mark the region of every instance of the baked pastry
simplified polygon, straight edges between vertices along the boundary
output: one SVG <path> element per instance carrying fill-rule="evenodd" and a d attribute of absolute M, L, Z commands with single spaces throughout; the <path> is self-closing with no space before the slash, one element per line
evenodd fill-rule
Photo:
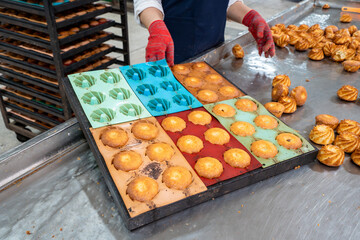
<path fill-rule="evenodd" d="M 231 106 L 227 104 L 218 104 L 214 106 L 212 110 L 215 114 L 220 116 L 223 117 L 231 117 L 235 116 L 236 112 L 236 110 Z"/>
<path fill-rule="evenodd" d="M 295 45 L 295 49 L 298 51 L 307 51 L 305 50 L 309 49 L 310 45 L 309 41 L 302 39 L 298 41 Z"/>
<path fill-rule="evenodd" d="M 175 73 L 184 74 L 182 75 L 187 74 L 191 71 L 190 70 L 187 66 L 180 64 L 176 64 L 178 65 L 174 65 L 172 68 L 172 69 Z"/>
<path fill-rule="evenodd" d="M 264 106 L 267 110 L 278 118 L 280 118 L 282 115 L 285 109 L 284 105 L 280 103 L 276 102 L 269 102 L 264 105 Z"/>
<path fill-rule="evenodd" d="M 230 127 L 230 131 L 234 133 L 236 135 L 244 137 L 248 136 L 252 136 L 255 132 L 255 127 L 251 124 L 247 122 L 242 121 L 239 121 L 232 123 Z"/>
<path fill-rule="evenodd" d="M 276 27 L 280 29 L 282 30 L 280 31 L 284 31 L 286 28 L 285 24 L 281 23 L 277 24 L 274 26 Z"/>
<path fill-rule="evenodd" d="M 206 130 L 204 134 L 205 139 L 211 143 L 214 144 L 222 145 L 227 144 L 230 140 L 230 136 L 226 130 L 219 128 L 211 128 L 207 130 Z"/>
<path fill-rule="evenodd" d="M 345 158 L 345 154 L 343 150 L 336 146 L 332 145 L 326 145 L 321 148 L 318 153 L 317 158 L 320 162 L 328 166 L 333 167 L 337 167 L 343 164 Z"/>
<path fill-rule="evenodd" d="M 325 44 L 323 48 L 324 55 L 330 57 L 328 56 L 332 56 L 335 52 L 336 48 L 336 44 L 332 42 L 329 42 L 325 43 Z"/>
<path fill-rule="evenodd" d="M 163 172 L 162 176 L 162 180 L 168 188 L 172 189 L 181 190 L 185 190 L 192 182 L 192 175 L 190 171 L 187 168 L 179 166 L 173 166 L 168 168 Z"/>
<path fill-rule="evenodd" d="M 197 153 L 201 151 L 202 148 L 203 150 L 203 143 L 201 139 L 193 135 L 185 135 L 181 137 L 180 137 L 177 142 L 177 145 L 180 150 L 180 151 L 191 154 L 193 153 Z"/>
<path fill-rule="evenodd" d="M 360 61 L 360 53 L 356 54 L 356 56 L 352 59 L 355 61 Z M 360 50 L 360 47 L 359 48 Z"/>
<path fill-rule="evenodd" d="M 289 90 L 287 86 L 283 84 L 279 83 L 275 85 L 272 89 L 272 94 L 271 92 L 272 98 L 273 101 L 278 101 L 280 97 L 287 96 L 289 94 Z"/>
<path fill-rule="evenodd" d="M 350 23 L 352 21 L 352 17 L 348 14 L 343 14 L 340 18 L 340 22 L 345 23 Z"/>
<path fill-rule="evenodd" d="M 351 153 L 353 152 L 360 147 L 360 138 L 356 135 L 352 133 L 348 132 L 342 132 L 342 133 L 338 135 L 335 139 L 334 144 L 335 145 L 339 147 L 347 153 Z"/>
<path fill-rule="evenodd" d="M 356 53 L 357 52 L 353 49 L 347 49 L 346 52 L 345 60 L 351 60 L 355 57 Z"/>
<path fill-rule="evenodd" d="M 358 89 L 350 85 L 345 85 L 341 87 L 337 92 L 338 97 L 343 100 L 348 101 L 356 101 L 356 100 L 358 96 Z"/>
<path fill-rule="evenodd" d="M 297 42 L 301 40 L 301 38 L 299 36 L 295 35 L 290 35 L 289 38 L 289 44 L 294 46 Z"/>
<path fill-rule="evenodd" d="M 298 30 L 298 27 L 295 25 L 291 24 L 286 27 L 289 29 L 294 30 Z"/>
<path fill-rule="evenodd" d="M 222 83 L 224 79 L 223 78 L 223 77 L 218 74 L 208 74 L 205 78 L 206 81 L 212 84 L 217 84 L 215 85 Z"/>
<path fill-rule="evenodd" d="M 325 35 L 326 39 L 333 39 L 335 36 L 335 34 L 332 28 L 328 28 L 330 29 L 325 29 Z"/>
<path fill-rule="evenodd" d="M 316 123 L 316 125 L 326 125 L 332 128 L 332 129 L 336 129 L 339 124 L 339 120 L 335 117 L 327 114 L 320 114 L 315 117 Z"/>
<path fill-rule="evenodd" d="M 194 77 L 186 77 L 184 80 L 184 84 L 189 87 L 197 88 L 201 87 L 204 83 L 200 78 Z"/>
<path fill-rule="evenodd" d="M 251 159 L 248 153 L 245 151 L 241 149 L 237 148 L 233 148 L 224 152 L 224 161 L 230 165 L 231 166 L 237 168 L 245 168 L 249 166 L 251 162 Z"/>
<path fill-rule="evenodd" d="M 292 113 L 296 111 L 297 110 L 297 106 L 296 101 L 293 97 L 289 96 L 283 96 L 285 97 L 281 97 L 278 102 L 282 104 L 283 106 L 284 104 L 285 110 L 284 108 L 284 113 Z"/>
<path fill-rule="evenodd" d="M 114 157 L 112 163 L 117 170 L 120 170 L 128 172 L 128 171 L 135 170 L 139 168 L 143 162 L 141 155 L 139 153 L 132 151 L 124 151 L 117 153 Z"/>
<path fill-rule="evenodd" d="M 307 31 L 310 27 L 309 26 L 305 24 L 301 24 L 298 28 L 299 31 Z"/>
<path fill-rule="evenodd" d="M 230 98 L 234 98 L 240 95 L 238 94 L 240 93 L 238 89 L 232 86 L 224 86 L 219 89 L 220 94 L 224 96 L 225 97 Z"/>
<path fill-rule="evenodd" d="M 272 85 L 273 87 L 280 83 L 288 87 L 292 84 L 291 83 L 290 79 L 287 75 L 283 74 L 285 75 L 279 75 L 275 76 L 272 82 Z"/>
<path fill-rule="evenodd" d="M 356 51 L 359 47 L 360 45 L 360 41 L 355 39 L 353 39 L 348 47 L 350 49 L 352 49 Z"/>
<path fill-rule="evenodd" d="M 259 127 L 263 128 L 264 129 L 273 129 L 277 127 L 278 125 L 278 123 L 276 119 L 270 116 L 266 115 L 259 115 L 254 119 L 254 123 Z"/>
<path fill-rule="evenodd" d="M 209 70 L 209 67 L 206 63 L 202 62 L 196 62 L 198 63 L 194 63 L 192 66 L 193 69 L 196 70 L 205 71 Z"/>
<path fill-rule="evenodd" d="M 154 143 L 150 145 L 146 148 L 146 154 L 150 160 L 160 162 L 164 161 L 168 161 L 172 158 L 175 153 L 175 152 L 171 145 L 161 142 L 157 142 L 159 143 Z"/>
<path fill-rule="evenodd" d="M 217 93 L 211 90 L 204 89 L 206 90 L 200 90 L 197 94 L 197 98 L 202 101 L 205 102 L 212 103 L 217 101 L 218 100 L 218 96 Z"/>
<path fill-rule="evenodd" d="M 274 36 L 273 34 L 274 41 L 277 46 L 280 47 L 284 48 L 285 47 L 289 44 L 290 38 L 287 34 L 275 34 Z"/>
<path fill-rule="evenodd" d="M 324 60 L 324 53 L 322 49 L 320 48 L 314 48 L 309 52 L 308 56 L 311 60 L 318 61 L 322 60 L 323 58 Z"/>
<path fill-rule="evenodd" d="M 325 30 L 325 34 L 326 32 L 327 31 L 332 30 L 333 32 L 334 33 L 338 31 L 339 30 L 337 26 L 333 25 L 330 25 L 326 27 Z"/>
<path fill-rule="evenodd" d="M 300 138 L 293 134 L 289 133 L 280 133 L 276 138 L 278 144 L 286 148 L 287 149 L 296 149 L 301 148 L 302 144 L 302 142 Z"/>
<path fill-rule="evenodd" d="M 206 125 L 211 123 L 212 119 L 211 115 L 209 113 L 202 111 L 195 111 L 197 110 L 193 111 L 188 115 L 188 120 L 194 124 L 197 125 Z"/>
<path fill-rule="evenodd" d="M 354 134 L 358 136 L 360 136 L 360 125 L 357 121 L 346 119 L 342 120 L 341 120 L 336 130 L 338 134 L 340 134 L 344 132 L 349 132 Z"/>
<path fill-rule="evenodd" d="M 264 140 L 260 140 L 253 142 L 251 145 L 251 151 L 258 157 L 264 158 L 266 159 L 275 157 L 277 155 L 278 151 L 275 145 L 272 143 L 268 141 Z"/>
<path fill-rule="evenodd" d="M 298 86 L 291 90 L 290 96 L 294 98 L 296 102 L 297 106 L 303 106 L 305 103 L 307 99 L 307 93 L 306 89 L 302 86 Z"/>
<path fill-rule="evenodd" d="M 335 38 L 334 36 L 333 41 L 335 44 L 342 45 L 352 42 L 350 41 L 352 40 L 350 36 L 346 36 L 342 34 L 338 33 L 340 34 L 335 34 Z"/>
<path fill-rule="evenodd" d="M 352 37 L 356 38 L 360 38 L 360 30 L 358 30 L 352 34 Z"/>
<path fill-rule="evenodd" d="M 156 138 L 158 134 L 159 131 L 157 127 L 153 123 L 144 121 L 137 121 L 132 127 L 132 132 L 137 139 L 146 140 L 151 140 Z"/>
<path fill-rule="evenodd" d="M 166 118 L 161 122 L 161 126 L 167 131 L 174 132 L 180 132 L 184 129 L 186 128 L 186 122 L 182 119 L 179 117 L 173 116 L 171 116 Z"/>
<path fill-rule="evenodd" d="M 283 31 L 279 28 L 275 26 L 271 27 L 271 29 L 272 35 L 277 34 L 281 34 L 282 32 Z"/>
<path fill-rule="evenodd" d="M 360 148 L 356 150 L 351 154 L 351 159 L 356 165 L 360 166 Z"/>
<path fill-rule="evenodd" d="M 194 167 L 195 171 L 197 172 L 199 176 L 206 178 L 211 179 L 215 178 L 220 177 L 223 171 L 223 166 L 220 161 L 214 158 L 210 157 L 204 157 L 199 159 L 198 159 Z"/>
<path fill-rule="evenodd" d="M 244 98 L 242 99 L 237 100 L 235 104 L 236 108 L 242 111 L 247 112 L 253 112 L 257 110 L 257 106 L 256 103 L 251 100 Z"/>
<path fill-rule="evenodd" d="M 322 8 L 325 9 L 329 9 L 330 7 L 330 5 L 328 4 L 324 4 Z"/>
<path fill-rule="evenodd" d="M 159 191 L 158 184 L 154 179 L 147 177 L 143 176 L 139 176 L 130 182 L 127 188 L 126 192 L 133 201 L 147 202 L 151 200 L 157 195 Z"/>
<path fill-rule="evenodd" d="M 315 24 L 311 26 L 308 30 L 308 32 L 311 32 L 317 29 L 320 29 L 320 25 L 319 24 Z"/>
<path fill-rule="evenodd" d="M 311 131 L 309 136 L 310 140 L 317 144 L 322 145 L 332 144 L 334 141 L 335 137 L 334 130 L 328 126 L 326 125 L 316 125 Z"/>
<path fill-rule="evenodd" d="M 335 50 L 332 56 L 332 59 L 337 62 L 341 62 L 345 60 L 347 56 L 347 50 L 340 49 L 336 49 L 338 50 Z"/>
<path fill-rule="evenodd" d="M 360 61 L 347 60 L 342 63 L 344 67 L 344 70 L 350 72 L 357 72 L 360 68 Z"/>
<path fill-rule="evenodd" d="M 359 30 L 358 29 L 355 25 L 353 25 L 348 28 L 350 35 L 354 35 L 352 34 L 354 33 Z"/>
<path fill-rule="evenodd" d="M 128 135 L 126 131 L 122 129 L 118 128 L 109 128 L 103 132 L 102 133 L 100 137 L 101 142 L 106 146 L 113 147 L 111 148 L 116 148 L 125 146 L 128 141 Z"/>
<path fill-rule="evenodd" d="M 235 58 L 240 59 L 242 59 L 244 56 L 244 51 L 242 47 L 238 44 L 235 44 L 232 49 L 232 52 L 235 57 Z"/>

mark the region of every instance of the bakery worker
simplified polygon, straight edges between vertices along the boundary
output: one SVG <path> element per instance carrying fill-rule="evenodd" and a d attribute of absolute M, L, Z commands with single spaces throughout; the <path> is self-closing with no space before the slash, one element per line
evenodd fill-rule
<path fill-rule="evenodd" d="M 166 58 L 169 65 L 176 64 L 182 62 L 224 42 L 224 31 L 227 18 L 246 25 L 256 41 L 258 46 L 259 54 L 265 53 L 265 57 L 275 56 L 275 49 L 270 29 L 267 23 L 256 11 L 249 8 L 241 0 L 134 0 L 135 14 L 137 21 L 142 23 L 148 30 L 150 34 L 146 50 L 146 61 L 154 61 Z"/>

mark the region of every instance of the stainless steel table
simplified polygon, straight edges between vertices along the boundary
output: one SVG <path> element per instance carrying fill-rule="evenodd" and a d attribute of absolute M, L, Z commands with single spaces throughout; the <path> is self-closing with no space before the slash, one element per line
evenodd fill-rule
<path fill-rule="evenodd" d="M 303 239 L 360 239 L 360 193 L 359 182 L 360 168 L 354 165 L 347 157 L 343 166 L 339 168 L 330 168 L 316 162 L 239 190 L 168 217 L 131 232 L 125 228 L 88 147 L 75 120 L 71 120 L 47 133 L 0 157 L 0 189 L 7 187 L 0 192 L 0 239 L 101 239 Z M 309 95 L 307 104 L 295 113 L 281 118 L 306 137 L 314 123 L 314 116 L 321 113 L 333 114 L 341 119 L 348 118 L 360 121 L 359 103 L 343 103 L 336 98 L 336 90 L 344 84 L 352 84 L 360 88 L 359 73 L 351 74 L 343 73 L 340 65 L 329 61 L 315 62 L 308 61 L 306 55 L 283 49 L 277 51 L 277 58 L 265 60 L 258 57 L 253 44 L 245 46 L 246 58 L 236 62 L 228 53 L 235 41 L 242 43 L 250 36 L 246 35 L 217 49 L 200 58 L 208 61 L 237 85 L 264 104 L 270 100 L 271 80 L 276 74 L 289 74 L 293 86 L 303 85 L 307 88 Z M 313 10 L 311 1 L 305 1 L 301 5 L 282 14 L 287 18 L 275 17 L 271 20 L 271 24 L 282 21 L 300 23 L 295 19 L 307 11 L 314 16 L 304 19 L 310 23 L 324 19 L 338 21 L 332 17 L 317 17 L 325 15 L 319 10 Z M 13 182 L 27 175 L 22 181 Z"/>

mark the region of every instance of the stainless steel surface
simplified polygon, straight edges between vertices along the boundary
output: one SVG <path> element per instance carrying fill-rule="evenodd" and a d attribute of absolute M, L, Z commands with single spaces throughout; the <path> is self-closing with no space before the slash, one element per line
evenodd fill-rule
<path fill-rule="evenodd" d="M 360 198 L 359 181 L 360 169 L 347 159 L 341 168 L 330 168 L 315 162 L 311 164 L 239 190 L 150 224 L 130 233 L 125 227 L 112 200 L 91 153 L 86 144 L 81 146 L 12 187 L 0 192 L 0 239 L 49 239 L 53 237 L 57 239 L 277 239 L 360 239 Z M 265 59 L 258 57 L 254 45 L 249 45 L 244 48 L 247 54 L 244 60 L 233 61 L 231 56 L 222 60 L 215 67 L 249 94 L 264 103 L 270 100 L 271 80 L 276 74 L 287 73 L 292 81 L 292 86 L 303 85 L 307 88 L 309 95 L 308 102 L 294 114 L 283 117 L 284 121 L 306 137 L 314 122 L 314 116 L 321 113 L 329 113 L 341 118 L 349 118 L 360 121 L 359 103 L 341 103 L 336 96 L 337 89 L 344 84 L 352 84 L 360 88 L 359 73 L 353 74 L 344 73 L 340 64 L 333 63 L 329 61 L 315 62 L 309 61 L 306 55 L 283 49 L 277 51 L 277 57 L 273 59 Z M 320 10 L 315 10 L 310 16 L 296 22 L 304 21 L 309 24 L 320 22 L 324 25 L 337 22 L 339 12 L 329 12 L 325 14 Z M 287 14 L 292 15 L 310 12 L 306 4 L 292 13 L 293 9 Z M 26 231 L 31 231 L 31 236 L 26 235 Z"/>

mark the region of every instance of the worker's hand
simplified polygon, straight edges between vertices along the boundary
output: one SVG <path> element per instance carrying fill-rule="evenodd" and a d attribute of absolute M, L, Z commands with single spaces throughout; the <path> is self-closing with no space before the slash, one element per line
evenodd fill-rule
<path fill-rule="evenodd" d="M 275 48 L 271 31 L 268 25 L 264 19 L 263 19 L 259 13 L 254 10 L 252 10 L 247 13 L 243 19 L 242 23 L 246 26 L 247 26 L 249 30 L 255 39 L 257 43 L 259 52 L 260 57 L 264 51 L 265 57 L 267 57 L 271 56 L 272 58 L 275 54 Z"/>
<path fill-rule="evenodd" d="M 148 44 L 146 48 L 146 62 L 160 60 L 165 58 L 169 66 L 174 65 L 174 44 L 171 36 L 163 20 L 156 20 L 148 28 L 150 35 L 148 39 Z"/>

